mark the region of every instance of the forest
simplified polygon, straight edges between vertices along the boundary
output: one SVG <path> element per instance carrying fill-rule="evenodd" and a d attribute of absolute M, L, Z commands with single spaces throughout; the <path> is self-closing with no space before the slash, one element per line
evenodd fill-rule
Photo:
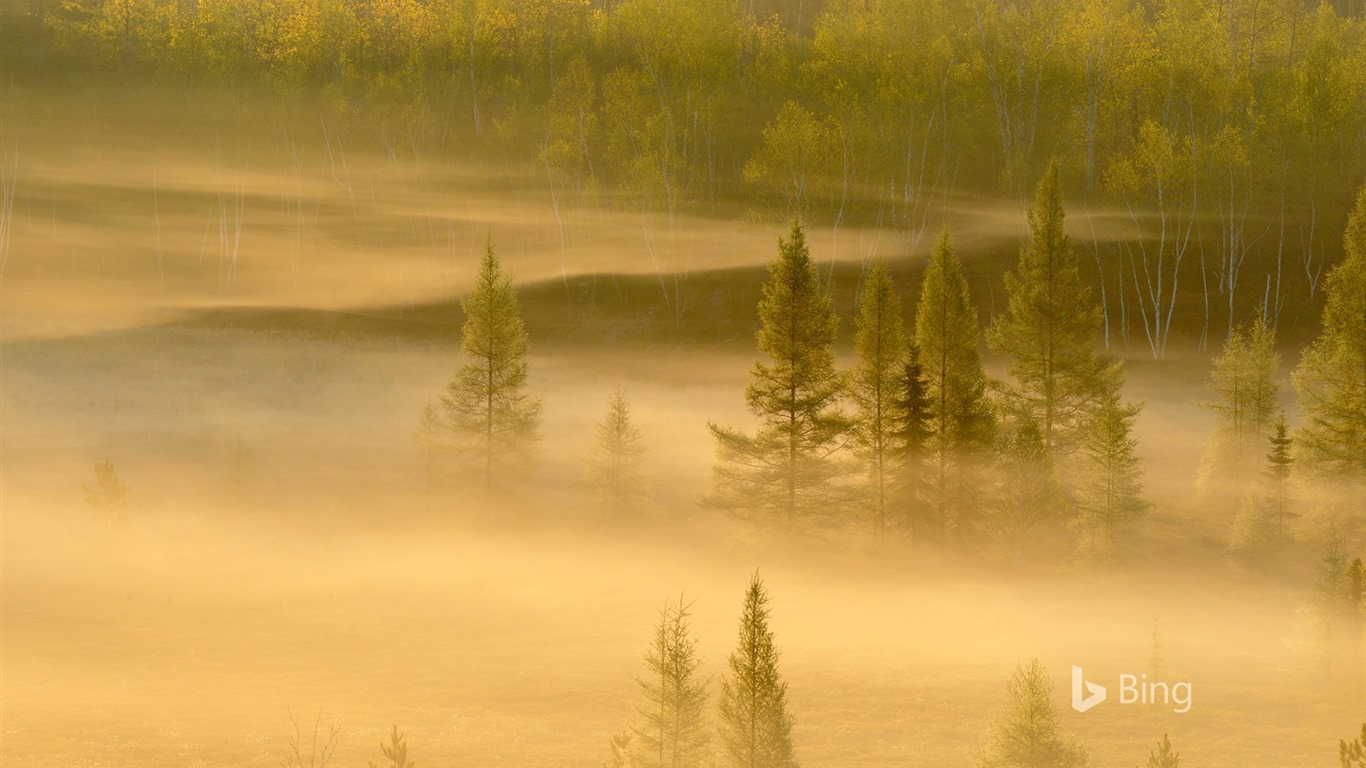
<path fill-rule="evenodd" d="M 279 103 L 325 96 L 342 115 L 363 115 L 387 152 L 509 158 L 533 168 L 558 201 L 593 199 L 673 216 L 686 210 L 725 215 L 740 205 L 829 223 L 874 222 L 918 237 L 929 231 L 942 208 L 961 195 L 1002 195 L 1024 201 L 1050 158 L 1060 158 L 1067 183 L 1083 200 L 1125 211 L 1138 242 L 1117 253 L 1094 253 L 1105 281 L 1135 315 L 1121 331 L 1139 335 L 1157 358 L 1166 352 L 1180 277 L 1198 270 L 1203 302 L 1199 343 L 1204 350 L 1264 302 L 1279 313 L 1289 293 L 1316 294 L 1366 165 L 1366 35 L 1357 3 L 1220 0 L 1064 0 L 1024 3 L 933 2 L 929 0 L 637 1 L 540 0 L 395 0 L 276 2 L 237 0 L 64 0 L 59 4 L 10 1 L 4 25 L 10 70 L 45 79 L 124 83 L 151 79 L 185 89 L 242 89 Z"/>
<path fill-rule="evenodd" d="M 780 768 L 890 765 L 1008 768 L 1366 765 L 1366 4 L 1338 0 L 0 0 L 0 762 L 30 765 L 551 766 Z"/>

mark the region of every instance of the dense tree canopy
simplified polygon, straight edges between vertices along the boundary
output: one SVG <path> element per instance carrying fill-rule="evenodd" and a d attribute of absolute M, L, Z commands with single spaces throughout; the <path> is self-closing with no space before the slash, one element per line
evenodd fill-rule
<path fill-rule="evenodd" d="M 1066 0 L 1032 4 L 923 0 L 366 0 L 198 0 L 50 0 L 6 9 L 6 60 L 35 76 L 161 77 L 173 82 L 267 82 L 278 92 L 327 93 L 361 105 L 402 101 L 411 132 L 456 152 L 501 146 L 534 161 L 559 140 L 555 158 L 628 191 L 641 204 L 671 213 L 758 185 L 790 212 L 842 217 L 856 210 L 913 229 L 923 227 L 931 199 L 965 189 L 1025 193 L 1053 155 L 1066 156 L 1065 174 L 1083 190 L 1168 209 L 1183 222 L 1199 215 L 1220 233 L 1220 288 L 1233 295 L 1242 259 L 1250 249 L 1301 245 L 1307 281 L 1315 282 L 1345 218 L 1348 195 L 1366 168 L 1366 28 L 1359 4 L 1097 0 Z M 1152 168 L 1154 137 L 1178 151 L 1166 168 Z M 1127 177 L 1101 184 L 1110 168 L 1129 168 Z M 1276 217 L 1275 238 L 1259 236 L 1267 217 Z"/>

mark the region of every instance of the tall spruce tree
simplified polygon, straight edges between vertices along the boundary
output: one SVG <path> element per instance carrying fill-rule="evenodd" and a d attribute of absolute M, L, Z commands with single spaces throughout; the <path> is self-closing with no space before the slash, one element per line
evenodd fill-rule
<path fill-rule="evenodd" d="M 526 393 L 528 338 L 509 276 L 504 276 L 491 241 L 487 245 L 474 288 L 462 303 L 465 319 L 462 329 L 462 351 L 468 362 L 459 369 L 442 398 L 459 444 L 481 461 L 486 486 L 492 485 L 495 475 L 514 466 L 528 457 L 538 437 L 541 406 L 540 400 Z"/>
<path fill-rule="evenodd" d="M 1053 682 L 1038 659 L 1033 659 L 1028 667 L 1019 666 L 1007 685 L 1008 701 L 1005 714 L 995 723 L 987 746 L 977 762 L 981 768 L 1079 768 L 1087 763 L 1086 752 L 1072 739 L 1065 738 L 1060 734 L 1057 714 L 1052 700 Z"/>
<path fill-rule="evenodd" d="M 972 492 L 977 483 L 980 465 L 987 459 L 994 434 L 994 414 L 987 396 L 987 382 L 978 347 L 980 327 L 949 232 L 945 230 L 936 241 L 924 278 L 916 315 L 915 338 L 927 402 L 927 476 L 925 483 L 927 528 L 937 534 L 949 527 L 961 540 L 971 526 Z"/>
<path fill-rule="evenodd" d="M 632 737 L 629 741 L 630 764 L 636 768 L 698 768 L 709 763 L 707 722 L 705 714 L 707 699 L 707 683 L 699 674 L 700 661 L 696 651 L 697 640 L 690 634 L 688 606 L 680 599 L 677 605 L 667 605 L 662 609 L 654 640 L 645 657 L 646 673 L 636 680 L 645 700 L 637 710 L 641 723 L 631 729 Z"/>
<path fill-rule="evenodd" d="M 1274 557 L 1290 538 L 1289 522 L 1295 515 L 1290 486 L 1290 478 L 1294 462 L 1288 426 L 1282 412 L 1272 424 L 1265 464 L 1256 491 L 1248 495 L 1235 522 L 1230 547 L 1237 554 L 1256 564 L 1264 564 Z"/>
<path fill-rule="evenodd" d="M 895 426 L 896 434 L 895 444 L 900 452 L 899 465 L 901 476 L 898 485 L 898 499 L 905 514 L 902 522 L 909 528 L 913 543 L 918 542 L 926 532 L 942 532 L 938 529 L 931 529 L 927 517 L 927 451 L 930 438 L 930 402 L 925 373 L 918 345 L 912 342 L 908 345 L 899 384 L 902 391 L 899 398 L 900 423 Z"/>
<path fill-rule="evenodd" d="M 1100 308 L 1082 282 L 1077 257 L 1064 228 L 1064 213 L 1059 164 L 1055 159 L 1038 185 L 1035 204 L 1028 214 L 1031 240 L 1021 252 L 1016 268 L 1005 276 L 1007 310 L 995 320 L 986 337 L 992 349 L 1010 358 L 1009 372 L 1015 383 L 1003 388 L 1007 410 L 1018 418 L 1037 423 L 1046 452 L 1056 457 L 1069 455 L 1080 447 L 1098 404 L 1107 393 L 1117 390 L 1117 367 L 1096 351 L 1102 320 Z"/>
<path fill-rule="evenodd" d="M 1291 477 L 1294 465 L 1293 444 L 1283 410 L 1272 424 L 1272 431 L 1268 441 L 1270 446 L 1261 480 L 1261 491 L 1269 514 L 1274 522 L 1274 528 L 1277 541 L 1284 542 L 1290 538 L 1289 521 L 1296 516 L 1291 486 Z"/>
<path fill-rule="evenodd" d="M 1277 375 L 1280 359 L 1276 347 L 1275 332 L 1263 316 L 1250 323 L 1237 327 L 1231 332 L 1215 362 L 1209 386 L 1216 398 L 1205 405 L 1217 415 L 1215 425 L 1201 470 L 1200 483 L 1203 490 L 1240 492 L 1254 474 L 1279 406 L 1279 386 Z"/>
<path fill-rule="evenodd" d="M 1359 483 L 1366 478 L 1366 187 L 1358 195 L 1344 237 L 1345 259 L 1331 270 L 1325 282 L 1326 301 L 1320 334 L 1305 353 L 1294 377 L 1301 408 L 1308 418 L 1295 437 L 1301 464 L 1306 472 Z"/>
<path fill-rule="evenodd" d="M 595 444 L 589 458 L 589 480 L 595 494 L 611 514 L 619 516 L 625 513 L 644 496 L 645 482 L 643 467 L 646 451 L 643 432 L 634 424 L 629 403 L 624 393 L 618 389 L 610 398 L 607 413 L 595 426 Z"/>
<path fill-rule="evenodd" d="M 858 362 L 850 378 L 849 389 L 855 408 L 852 434 L 857 454 L 867 471 L 875 538 L 880 541 L 885 537 L 889 506 L 901 479 L 900 465 L 906 453 L 900 447 L 901 431 L 907 421 L 904 377 L 907 353 L 901 302 L 893 282 L 885 267 L 878 265 L 872 269 L 860 297 L 855 339 Z"/>
<path fill-rule="evenodd" d="M 841 446 L 850 421 L 836 408 L 843 386 L 835 367 L 832 347 L 838 323 L 829 297 L 822 288 L 799 223 L 793 222 L 788 239 L 779 241 L 779 256 L 770 266 L 759 308 L 761 326 L 756 335 L 760 351 L 768 355 L 770 362 L 756 362 L 746 394 L 747 407 L 761 422 L 754 436 L 709 422 L 709 428 L 717 442 L 718 460 L 714 467 L 714 489 L 706 502 L 717 507 L 780 516 L 790 527 L 800 517 L 828 511 L 835 492 L 832 481 L 840 474 L 832 456 Z"/>
<path fill-rule="evenodd" d="M 1142 495 L 1140 459 L 1137 454 L 1137 442 L 1132 435 L 1133 421 L 1140 410 L 1139 406 L 1121 404 L 1117 393 L 1111 393 L 1104 398 L 1082 445 L 1083 466 L 1076 501 L 1082 527 L 1082 552 L 1089 556 L 1102 556 L 1112 550 L 1121 531 L 1144 513 L 1148 506 Z"/>
<path fill-rule="evenodd" d="M 786 684 L 778 669 L 779 653 L 768 625 L 769 611 L 767 590 L 756 572 L 746 593 L 737 646 L 728 661 L 728 675 L 722 680 L 721 717 L 720 733 L 726 762 L 735 768 L 797 768 L 791 737 L 792 717 L 786 710 Z"/>

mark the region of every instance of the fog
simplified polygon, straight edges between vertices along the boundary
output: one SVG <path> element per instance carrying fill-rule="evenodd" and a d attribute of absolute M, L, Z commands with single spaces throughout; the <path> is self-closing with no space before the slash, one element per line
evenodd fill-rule
<path fill-rule="evenodd" d="M 797 750 L 804 766 L 968 766 L 1006 705 L 1005 683 L 1017 665 L 1037 656 L 1053 676 L 1060 722 L 1101 767 L 1138 765 L 1166 732 L 1191 766 L 1334 766 L 1337 741 L 1357 733 L 1366 706 L 1325 686 L 1310 599 L 1315 546 L 1288 572 L 1267 576 L 1227 560 L 1227 515 L 1197 505 L 1194 478 L 1213 419 L 1204 407 L 1209 358 L 1185 351 L 1152 363 L 1135 330 L 1125 396 L 1147 403 L 1135 426 L 1152 507 L 1128 558 L 1099 568 L 1052 561 L 1021 564 L 947 551 L 875 545 L 861 529 L 788 535 L 702 507 L 715 451 L 706 423 L 750 424 L 743 397 L 753 359 L 754 299 L 785 223 L 770 211 L 738 209 L 668 216 L 635 210 L 609 195 L 555 198 L 531 169 L 510 162 L 462 163 L 376 145 L 330 116 L 245 114 L 236 123 L 200 116 L 148 133 L 145 108 L 13 96 L 3 131 L 6 166 L 18 171 L 8 256 L 0 284 L 0 486 L 3 523 L 3 763 L 38 766 L 277 766 L 295 728 L 340 726 L 335 766 L 364 765 L 397 723 L 419 766 L 599 766 L 638 702 L 640 665 L 662 605 L 684 596 L 715 701 L 749 576 L 757 570 L 768 585 Z M 512 490 L 487 492 L 452 458 L 427 482 L 413 434 L 421 407 L 439 394 L 459 363 L 457 299 L 468 290 L 489 239 L 517 280 L 531 337 L 529 389 L 545 401 L 536 475 Z M 818 265 L 838 264 L 832 286 L 841 315 L 840 362 L 851 361 L 851 298 L 866 264 L 892 262 L 910 304 L 936 227 L 953 225 L 984 323 L 1002 304 L 998 276 L 1027 233 L 1020 202 L 953 199 L 922 235 L 861 224 L 812 224 L 811 248 Z M 610 394 L 626 390 L 648 449 L 649 501 L 633 521 L 606 521 L 584 488 L 584 459 Z M 1081 715 L 1066 705 L 1071 665 L 1102 681 L 1126 673 L 1155 675 L 1154 635 L 1165 680 L 1191 683 L 1191 708 L 1108 705 Z M 80 491 L 102 459 L 131 487 L 126 525 L 99 521 Z M 1076 240 L 1123 238 L 1129 218 L 1099 206 L 1070 212 Z"/>

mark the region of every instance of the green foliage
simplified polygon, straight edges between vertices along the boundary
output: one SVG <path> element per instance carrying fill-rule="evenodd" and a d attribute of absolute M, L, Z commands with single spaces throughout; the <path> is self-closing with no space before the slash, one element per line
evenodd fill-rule
<path fill-rule="evenodd" d="M 492 484 L 495 475 L 526 459 L 537 438 L 541 402 L 524 391 L 528 372 L 526 358 L 528 340 L 510 277 L 504 276 L 491 242 L 487 246 L 474 288 L 462 303 L 465 319 L 462 331 L 462 351 L 468 362 L 459 369 L 442 398 L 460 447 L 482 460 L 485 484 Z"/>
<path fill-rule="evenodd" d="M 837 495 L 833 483 L 840 473 L 833 458 L 850 423 L 836 408 L 844 385 L 834 366 L 833 343 L 838 323 L 829 297 L 823 290 L 809 253 L 801 226 L 794 220 L 788 239 L 779 241 L 779 256 L 770 266 L 759 309 L 761 327 L 757 333 L 758 347 L 772 362 L 756 362 L 746 394 L 747 405 L 760 422 L 757 433 L 752 437 L 738 430 L 709 423 L 709 428 L 717 442 L 718 460 L 714 468 L 714 490 L 707 502 L 717 507 L 782 517 L 790 527 L 798 518 L 828 511 L 832 498 Z"/>
<path fill-rule="evenodd" d="M 1209 3 L 1185 0 L 1148 4 L 1117 0 L 1040 3 L 941 1 L 588 0 L 61 0 L 35 22 L 13 11 L 0 31 L 0 51 L 31 76 L 77 80 L 155 78 L 177 84 L 261 84 L 274 95 L 308 98 L 323 91 L 347 110 L 365 110 L 399 134 L 484 159 L 496 147 L 547 171 L 552 185 L 612 184 L 637 206 L 672 214 L 748 187 L 779 194 L 794 213 L 874 216 L 918 237 L 946 196 L 963 190 L 1020 193 L 1052 154 L 1065 154 L 1090 192 L 1105 174 L 1109 189 L 1133 207 L 1161 209 L 1160 254 L 1144 251 L 1139 305 L 1155 354 L 1162 356 L 1170 328 L 1171 294 L 1195 222 L 1219 236 L 1217 279 L 1233 318 L 1240 260 L 1258 239 L 1248 222 L 1277 219 L 1278 254 L 1298 240 L 1311 297 L 1329 253 L 1325 233 L 1340 220 L 1345 192 L 1359 182 L 1366 157 L 1358 137 L 1366 128 L 1365 25 L 1322 4 Z"/>
<path fill-rule="evenodd" d="M 1133 422 L 1140 411 L 1140 406 L 1121 404 L 1117 393 L 1111 393 L 1104 398 L 1083 444 L 1081 452 L 1084 462 L 1076 502 L 1082 528 L 1081 550 L 1086 556 L 1097 557 L 1112 551 L 1124 529 L 1144 514 L 1149 506 L 1142 494 L 1141 465 L 1137 452 L 1137 441 L 1132 435 Z"/>
<path fill-rule="evenodd" d="M 1066 3 L 1025 3 L 994 1 L 972 4 L 976 37 L 974 54 L 969 60 L 984 85 L 996 120 L 1001 182 L 1009 190 L 1020 189 L 1037 170 L 1037 161 L 1055 148 L 1046 146 L 1041 154 L 1039 144 L 1051 138 L 1048 132 L 1039 130 L 1042 124 L 1054 124 L 1065 105 L 1063 88 L 1053 87 L 1065 77 L 1061 64 L 1059 39 L 1064 28 Z"/>
<path fill-rule="evenodd" d="M 858 363 L 849 378 L 849 393 L 855 407 L 852 434 L 855 451 L 866 468 L 872 498 L 875 535 L 880 541 L 885 534 L 889 504 L 901 475 L 900 461 L 904 454 L 899 439 L 908 417 L 902 397 L 906 392 L 904 383 L 906 347 L 901 302 L 895 286 L 885 267 L 878 265 L 871 270 L 860 298 L 855 340 Z"/>
<path fill-rule="evenodd" d="M 1331 531 L 1324 552 L 1319 562 L 1314 586 L 1318 600 L 1325 605 L 1334 605 L 1346 599 L 1349 593 L 1349 576 L 1350 560 L 1345 539 L 1335 531 Z"/>
<path fill-rule="evenodd" d="M 803 104 L 815 110 L 814 119 L 829 124 L 827 145 L 832 151 L 827 169 L 831 204 L 839 207 L 839 215 L 856 205 L 859 190 L 878 190 L 880 214 L 885 210 L 896 224 L 917 235 L 927 225 L 932 201 L 952 175 L 949 118 L 962 78 L 962 58 L 967 55 L 967 29 L 959 9 L 931 0 L 883 0 L 873 3 L 850 0 L 836 0 L 828 4 L 809 40 L 809 62 L 805 68 L 810 95 Z"/>
<path fill-rule="evenodd" d="M 1294 464 L 1293 441 L 1289 434 L 1289 428 L 1282 411 L 1272 426 L 1272 433 L 1269 439 L 1270 449 L 1266 456 L 1266 466 L 1262 474 L 1263 489 L 1276 518 L 1278 534 L 1282 539 L 1288 537 L 1287 524 L 1289 519 L 1296 516 L 1292 509 L 1290 482 Z"/>
<path fill-rule="evenodd" d="M 707 681 L 700 678 L 698 670 L 701 663 L 696 651 L 696 641 L 689 631 L 687 606 L 680 600 L 677 605 L 667 605 L 661 612 L 653 643 L 645 656 L 646 674 L 636 679 L 645 701 L 637 709 L 640 725 L 632 727 L 630 741 L 619 746 L 629 747 L 629 764 L 635 768 L 700 768 L 707 764 L 709 736 L 705 714 L 707 699 Z M 614 754 L 619 745 L 613 740 Z"/>
<path fill-rule="evenodd" d="M 915 340 L 923 370 L 928 471 L 924 489 L 927 504 L 926 527 L 937 534 L 948 528 L 962 538 L 971 526 L 972 492 L 980 478 L 977 470 L 989 450 L 994 436 L 994 414 L 987 397 L 987 382 L 978 347 L 980 332 L 977 315 L 947 229 L 937 240 L 924 276 L 916 317 Z"/>
<path fill-rule="evenodd" d="M 743 171 L 744 180 L 749 184 L 775 191 L 782 199 L 789 215 L 801 218 L 809 212 L 812 200 L 827 197 L 838 184 L 836 177 L 842 152 L 843 136 L 839 127 L 818 119 L 794 100 L 785 104 L 771 123 L 763 129 L 763 144 L 759 151 L 746 162 Z"/>
<path fill-rule="evenodd" d="M 1255 562 L 1266 562 L 1268 557 L 1275 555 L 1290 538 L 1289 521 L 1296 516 L 1290 485 L 1294 461 L 1289 428 L 1282 412 L 1272 425 L 1269 446 L 1257 491 L 1249 497 L 1235 525 L 1232 547 L 1236 552 Z"/>
<path fill-rule="evenodd" d="M 644 434 L 633 422 L 629 402 L 623 392 L 619 390 L 610 397 L 607 414 L 595 426 L 596 441 L 589 459 L 589 479 L 593 488 L 612 514 L 620 516 L 643 498 L 645 481 L 643 465 L 646 454 Z"/>
<path fill-rule="evenodd" d="M 905 521 L 916 541 L 923 535 L 942 533 L 941 527 L 931 528 L 925 499 L 929 497 L 929 471 L 927 446 L 931 437 L 931 401 L 929 395 L 925 369 L 921 362 L 920 348 L 913 342 L 908 345 L 899 383 L 900 391 L 895 403 L 903 418 L 892 426 L 902 474 L 898 483 L 899 497 L 906 511 Z"/>
<path fill-rule="evenodd" d="M 581 191 L 596 180 L 594 154 L 600 138 L 601 124 L 597 109 L 597 87 L 591 67 L 584 58 L 579 57 L 570 61 L 556 80 L 546 108 L 544 136 L 537 156 L 555 190 L 569 184 Z"/>
<path fill-rule="evenodd" d="M 1275 331 L 1263 316 L 1247 325 L 1236 327 L 1226 340 L 1221 354 L 1216 358 L 1209 386 L 1216 399 L 1204 405 L 1215 412 L 1215 427 L 1201 470 L 1201 485 L 1207 489 L 1241 489 L 1252 474 L 1269 437 L 1279 408 L 1279 383 L 1277 379 L 1280 357 L 1276 349 Z"/>
<path fill-rule="evenodd" d="M 405 735 L 398 731 L 396 724 L 392 729 L 389 744 L 380 743 L 380 751 L 388 762 L 386 768 L 415 768 L 415 763 L 408 759 L 408 747 Z M 374 761 L 368 761 L 369 768 L 381 768 Z"/>
<path fill-rule="evenodd" d="M 1294 382 L 1307 420 L 1295 437 L 1300 461 L 1306 472 L 1329 477 L 1357 481 L 1366 480 L 1366 188 L 1359 192 L 1344 238 L 1345 259 L 1330 271 L 1325 283 L 1326 299 L 1320 335 L 1306 351 L 1294 376 Z"/>
<path fill-rule="evenodd" d="M 1142 7 L 1127 0 L 1082 0 L 1062 30 L 1062 41 L 1065 47 L 1064 62 L 1080 91 L 1080 110 L 1072 125 L 1082 148 L 1084 176 L 1088 189 L 1094 189 L 1099 182 L 1100 152 L 1133 129 L 1131 105 L 1135 91 L 1142 86 L 1145 68 L 1151 69 L 1154 54 L 1153 43 L 1145 28 Z"/>
<path fill-rule="evenodd" d="M 1173 750 L 1171 743 L 1166 733 L 1163 738 L 1158 744 L 1156 749 L 1150 753 L 1147 763 L 1147 768 L 1180 768 L 1180 753 Z"/>
<path fill-rule="evenodd" d="M 1172 326 L 1182 263 L 1192 244 L 1198 209 L 1199 189 L 1196 171 L 1200 164 L 1194 139 L 1182 135 L 1156 120 L 1148 119 L 1140 125 L 1127 153 L 1117 154 L 1111 158 L 1106 175 L 1106 186 L 1124 205 L 1134 225 L 1133 243 L 1125 246 L 1138 296 L 1137 304 L 1145 335 L 1154 357 L 1160 359 L 1165 355 Z M 1142 214 L 1156 210 L 1159 231 L 1150 237 Z"/>
<path fill-rule="evenodd" d="M 726 0 L 622 0 L 600 24 L 611 59 L 622 63 L 605 80 L 604 97 L 610 148 L 623 185 L 636 193 L 643 206 L 675 214 L 715 173 L 715 156 L 709 150 L 729 67 L 733 65 L 739 50 L 738 28 Z"/>
<path fill-rule="evenodd" d="M 1117 370 L 1095 350 L 1100 331 L 1100 310 L 1081 281 L 1077 257 L 1065 232 L 1060 167 L 1055 161 L 1038 185 L 1035 206 L 1029 210 L 1030 242 L 1021 252 L 1017 267 L 1006 275 L 1007 310 L 990 328 L 987 339 L 994 350 L 1011 358 L 1009 371 L 1015 383 L 1004 389 L 1006 407 L 1016 418 L 1037 424 L 1047 454 L 1066 457 L 1081 445 L 1087 428 L 1104 395 L 1117 389 Z"/>
<path fill-rule="evenodd" d="M 1052 700 L 1053 682 L 1038 659 L 1033 659 L 1027 667 L 1020 665 L 1007 685 L 1008 702 L 1005 714 L 994 724 L 988 745 L 977 761 L 980 768 L 1078 768 L 1087 764 L 1086 752 L 1073 740 L 1064 738 L 1059 732 L 1058 719 Z"/>
<path fill-rule="evenodd" d="M 737 768 L 798 768 L 791 740 L 792 717 L 786 710 L 787 685 L 778 669 L 779 653 L 769 626 L 768 591 L 756 572 L 746 593 L 736 650 L 729 656 L 727 676 L 723 678 L 720 708 L 721 722 L 720 733 L 726 763 Z"/>

